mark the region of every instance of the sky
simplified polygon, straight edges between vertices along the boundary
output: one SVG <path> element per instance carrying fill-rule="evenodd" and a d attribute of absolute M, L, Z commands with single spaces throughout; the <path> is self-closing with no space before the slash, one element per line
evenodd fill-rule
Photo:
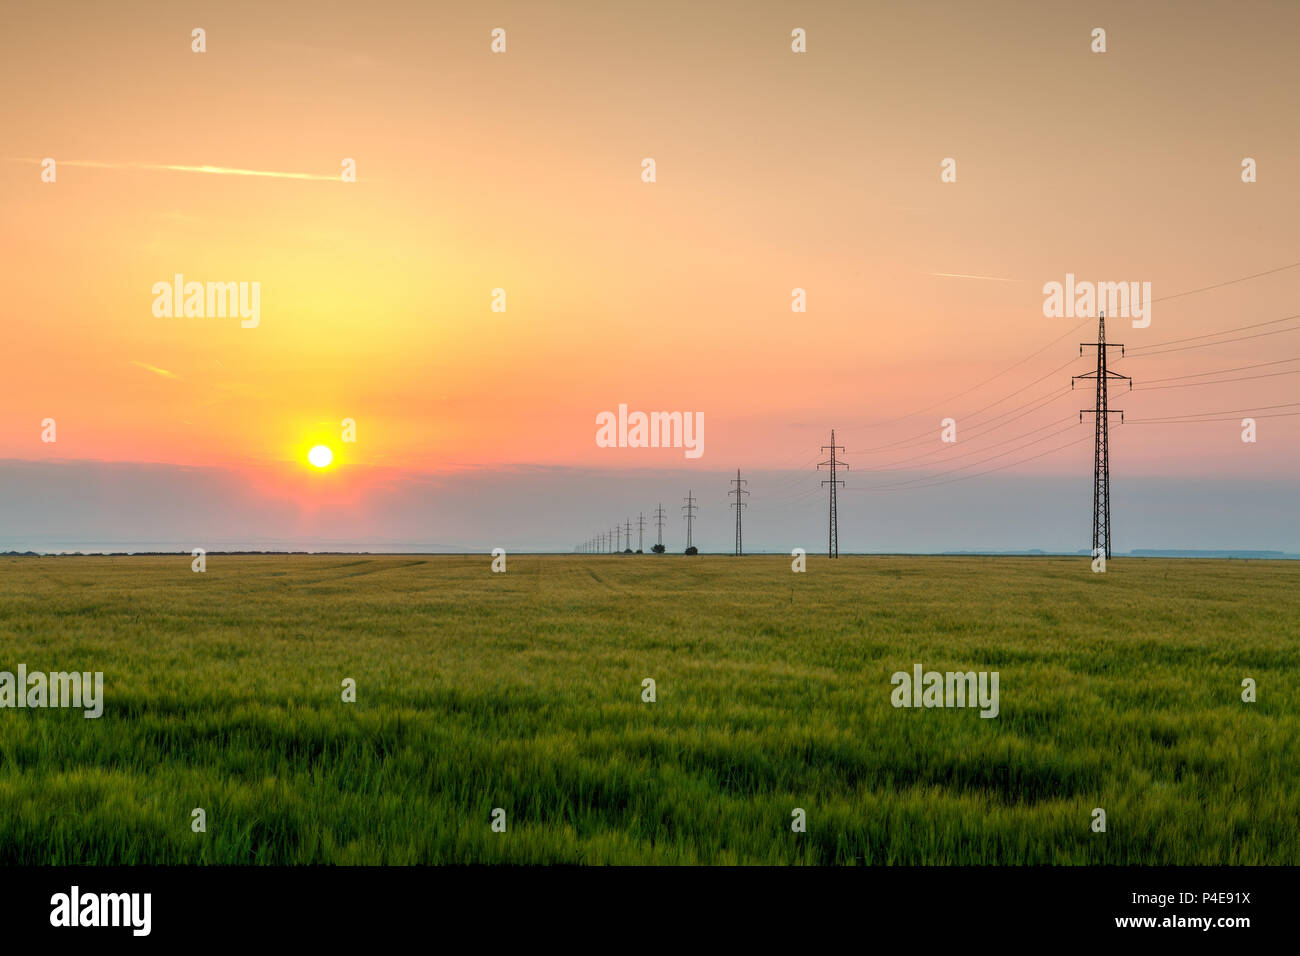
<path fill-rule="evenodd" d="M 0 12 L 0 53 L 11 81 L 0 106 L 0 329 L 0 550 L 256 547 L 565 550 L 663 503 L 672 550 L 683 546 L 682 497 L 700 497 L 699 547 L 729 551 L 735 532 L 726 492 L 737 468 L 747 480 L 746 545 L 758 551 L 822 546 L 827 534 L 822 445 L 844 445 L 841 551 L 1088 549 L 1094 450 L 1090 382 L 1070 394 L 1071 376 L 1095 370 L 1096 319 L 1044 315 L 1046 282 L 1150 282 L 1149 326 L 1110 317 L 1111 367 L 1133 378 L 1113 385 L 1110 440 L 1115 548 L 1300 549 L 1295 490 L 1300 448 L 1300 306 L 1300 62 L 1293 54 L 1300 16 L 1295 3 L 555 3 L 79 3 L 7 4 Z M 703 416 L 703 451 L 600 446 L 596 417 L 620 406 Z M 155 283 L 258 282 L 257 326 L 236 317 L 157 315 Z M 334 464 L 316 470 L 305 455 L 317 443 L 332 448 Z"/>

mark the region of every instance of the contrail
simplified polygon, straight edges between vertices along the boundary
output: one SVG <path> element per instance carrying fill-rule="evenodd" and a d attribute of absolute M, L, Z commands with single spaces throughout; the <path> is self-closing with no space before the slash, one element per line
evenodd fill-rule
<path fill-rule="evenodd" d="M 1010 282 L 1023 282 L 1029 280 L 1023 280 L 1011 278 L 996 277 L 979 275 L 939 273 L 929 273 L 929 275 L 939 277 L 973 279 L 989 281 Z"/>
<path fill-rule="evenodd" d="M 315 174 L 256 170 L 211 166 L 155 165 L 143 165 L 137 168 L 148 168 L 146 169 L 230 175 L 279 178 L 320 181 L 341 181 L 341 177 L 337 175 L 321 175 Z"/>
<path fill-rule="evenodd" d="M 180 377 L 171 371 L 160 368 L 138 361 L 133 360 L 132 364 L 166 378 L 177 379 Z"/>
<path fill-rule="evenodd" d="M 89 160 L 57 160 L 58 165 L 77 167 L 111 169 L 132 169 L 158 171 L 174 171 L 220 175 L 230 175 L 320 181 L 341 181 L 340 175 L 330 175 L 235 168 L 209 165 L 195 166 L 172 164 L 128 163 L 114 163 Z M 17 158 L 9 161 L 39 164 L 41 159 Z"/>

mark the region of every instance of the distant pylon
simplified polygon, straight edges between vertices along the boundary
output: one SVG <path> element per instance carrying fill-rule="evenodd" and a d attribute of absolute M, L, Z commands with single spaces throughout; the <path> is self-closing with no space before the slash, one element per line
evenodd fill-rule
<path fill-rule="evenodd" d="M 736 485 L 734 489 L 728 492 L 728 496 L 735 495 L 736 501 L 731 503 L 731 506 L 736 508 L 736 524 L 735 553 L 738 557 L 743 554 L 742 539 L 742 522 L 741 517 L 743 509 L 748 506 L 742 500 L 741 496 L 751 494 L 740 486 L 747 484 L 747 480 L 741 479 L 739 468 L 736 479 L 732 479 L 729 483 Z"/>
<path fill-rule="evenodd" d="M 1127 380 L 1132 390 L 1132 377 L 1108 370 L 1106 349 L 1119 346 L 1124 357 L 1124 346 L 1120 344 L 1107 344 L 1105 336 L 1104 311 L 1099 318 L 1098 340 L 1094 343 L 1080 343 L 1080 356 L 1085 347 L 1097 347 L 1097 368 L 1095 372 L 1072 377 L 1072 388 L 1076 380 L 1096 380 L 1095 408 L 1080 410 L 1079 421 L 1085 413 L 1095 413 L 1094 482 L 1092 556 L 1103 554 L 1107 560 L 1111 558 L 1111 546 L 1108 429 L 1110 412 L 1118 411 L 1123 424 L 1123 410 L 1108 409 L 1108 381 L 1113 380 Z"/>
<path fill-rule="evenodd" d="M 823 486 L 830 485 L 829 508 L 829 524 L 828 557 L 838 558 L 837 509 L 837 485 L 844 485 L 843 481 L 836 478 L 837 467 L 849 468 L 849 466 L 836 458 L 836 449 L 843 451 L 843 446 L 835 445 L 835 432 L 831 429 L 831 446 L 822 446 L 822 450 L 830 450 L 830 460 L 818 464 L 818 469 L 829 464 L 829 480 L 822 481 Z"/>
<path fill-rule="evenodd" d="M 657 545 L 662 548 L 663 544 L 662 535 L 664 524 L 666 519 L 662 507 L 662 503 L 659 503 L 656 510 L 655 518 L 658 530 Z"/>
<path fill-rule="evenodd" d="M 639 512 L 638 519 L 638 552 L 643 552 L 643 536 L 645 524 L 644 514 Z"/>
<path fill-rule="evenodd" d="M 681 507 L 686 512 L 684 516 L 687 522 L 687 541 L 686 545 L 688 550 L 693 546 L 692 541 L 692 526 L 694 513 L 697 509 L 692 492 L 688 490 L 688 496 L 683 500 L 687 503 Z"/>
<path fill-rule="evenodd" d="M 621 538 L 621 527 L 616 524 L 613 530 L 613 534 L 614 548 L 615 552 L 621 550 L 620 542 Z"/>
<path fill-rule="evenodd" d="M 625 550 L 631 550 L 630 546 L 631 538 L 631 523 L 630 518 L 626 520 L 625 527 L 625 535 L 624 539 L 625 545 L 624 544 Z"/>

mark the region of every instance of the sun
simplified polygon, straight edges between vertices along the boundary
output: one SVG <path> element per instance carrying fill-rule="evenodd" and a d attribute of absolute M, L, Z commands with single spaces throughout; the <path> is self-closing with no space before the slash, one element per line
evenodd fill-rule
<path fill-rule="evenodd" d="M 314 466 L 322 469 L 330 465 L 333 459 L 333 455 L 331 449 L 323 445 L 318 445 L 311 448 L 307 456 L 310 463 Z"/>

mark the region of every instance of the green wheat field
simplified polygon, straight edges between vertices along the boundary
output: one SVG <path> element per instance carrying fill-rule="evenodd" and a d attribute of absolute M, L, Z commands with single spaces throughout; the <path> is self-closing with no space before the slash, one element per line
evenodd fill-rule
<path fill-rule="evenodd" d="M 0 671 L 104 671 L 104 716 L 94 721 L 73 710 L 0 709 L 0 864 L 426 864 L 476 862 L 618 864 L 1300 864 L 1300 562 L 1115 559 L 1105 574 L 1091 574 L 1087 558 L 810 557 L 802 575 L 782 556 L 509 556 L 506 574 L 491 573 L 491 556 L 209 556 L 204 574 L 186 556 L 0 558 Z M 894 709 L 889 676 L 918 663 L 927 669 L 1000 672 L 1000 716 L 982 720 L 977 709 Z M 1258 702 L 1241 701 L 1244 677 L 1258 682 Z M 191 810 L 206 810 L 207 832 L 191 831 Z M 807 832 L 791 832 L 793 809 L 806 810 Z M 1106 810 L 1107 832 L 1091 831 L 1095 807 Z M 356 679 L 356 703 L 342 701 L 343 679 Z M 656 680 L 657 701 L 642 702 L 644 678 Z M 506 810 L 506 832 L 490 828 L 496 807 Z"/>

